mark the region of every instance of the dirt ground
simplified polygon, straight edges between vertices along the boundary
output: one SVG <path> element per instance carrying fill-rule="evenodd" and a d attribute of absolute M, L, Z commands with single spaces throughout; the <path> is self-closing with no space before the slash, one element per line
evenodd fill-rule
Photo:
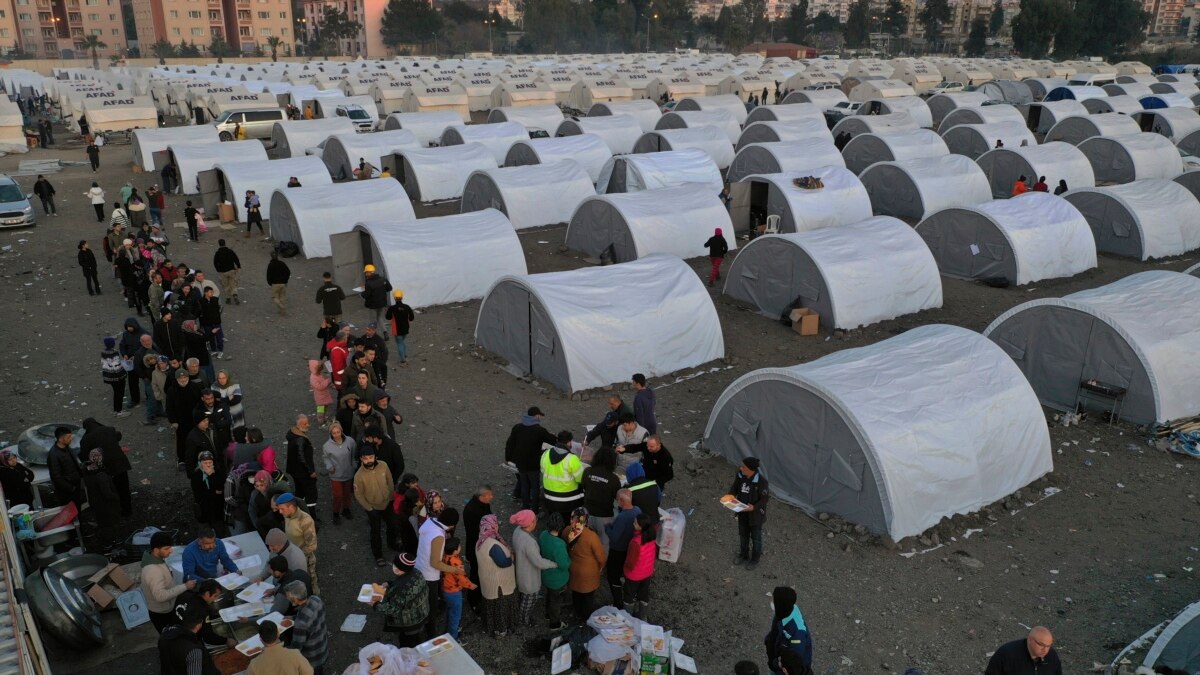
<path fill-rule="evenodd" d="M 1185 269 L 1188 258 L 1146 263 L 1102 257 L 1099 268 L 1070 279 L 1038 282 L 1030 288 L 998 289 L 946 278 L 943 308 L 834 336 L 803 337 L 714 292 L 725 338 L 727 360 L 656 380 L 660 424 L 678 468 L 666 504 L 691 513 L 680 563 L 660 565 L 652 591 L 651 619 L 675 631 L 704 673 L 729 673 L 740 658 L 766 665 L 761 641 L 770 620 L 769 592 L 777 584 L 793 585 L 814 638 L 816 673 L 867 673 L 919 667 L 936 674 L 981 672 L 992 649 L 1038 623 L 1051 627 L 1067 673 L 1082 673 L 1200 595 L 1197 574 L 1197 463 L 1152 450 L 1134 429 L 1089 420 L 1081 427 L 1051 426 L 1056 471 L 1049 478 L 986 513 L 945 524 L 923 540 L 901 542 L 897 549 L 777 502 L 769 511 L 763 564 L 752 573 L 731 564 L 736 545 L 736 521 L 717 504 L 736 470 L 720 458 L 689 460 L 688 445 L 700 439 L 711 406 L 730 381 L 754 368 L 797 364 L 848 347 L 870 344 L 918 325 L 943 322 L 980 330 L 1003 311 L 1023 301 L 1092 288 L 1144 269 Z M 36 228 L 0 232 L 0 291 L 6 320 L 0 333 L 14 351 L 0 361 L 1 441 L 11 441 L 28 425 L 96 416 L 108 424 L 108 389 L 101 382 L 98 356 L 103 336 L 118 333 L 129 311 L 103 269 L 104 295 L 89 298 L 75 260 L 75 243 L 85 237 L 101 259 L 102 225 L 96 223 L 84 192 L 95 177 L 111 196 L 130 178 L 143 191 L 158 177 L 131 173 L 129 146 L 104 147 L 100 174 L 75 166 L 48 177 L 58 190 L 59 217 L 40 217 Z M 420 311 L 409 340 L 412 366 L 392 369 L 390 390 L 406 421 L 401 438 L 409 468 L 458 506 L 483 482 L 497 486 L 496 507 L 504 520 L 515 508 L 507 496 L 513 477 L 500 466 L 506 433 L 530 404 L 545 410 L 547 428 L 580 431 L 604 412 L 603 395 L 568 398 L 548 386 L 516 379 L 472 345 L 478 301 Z M 280 319 L 270 304 L 264 271 L 271 243 L 213 229 L 197 244 L 185 242 L 183 229 L 170 228 L 172 259 L 209 269 L 218 236 L 225 236 L 243 260 L 242 305 L 225 307 L 226 367 L 243 387 L 248 418 L 280 441 L 296 413 L 314 411 L 303 362 L 318 352 L 319 307 L 311 299 L 330 260 L 289 259 L 291 315 Z M 365 517 L 336 527 L 326 518 L 320 532 L 319 571 L 333 636 L 329 673 L 354 662 L 359 647 L 380 637 L 381 620 L 372 616 L 364 634 L 335 632 L 347 614 L 366 611 L 354 598 L 360 583 L 384 578 L 369 555 Z M 175 467 L 171 435 L 164 428 L 144 427 L 137 412 L 117 422 L 132 450 L 136 514 L 126 526 L 173 525 L 192 530 L 189 490 Z M 524 655 L 523 644 L 536 630 L 497 640 L 466 632 L 466 646 L 488 673 L 545 673 L 547 662 Z M 560 252 L 565 226 L 520 234 L 532 273 L 585 266 L 578 253 Z M 151 672 L 155 649 L 106 655 L 114 672 Z M 14 171 L 20 159 L 55 157 L 84 160 L 82 145 L 0 158 L 0 171 Z M 56 672 L 81 671 L 80 655 L 52 646 Z M 167 222 L 182 222 L 182 197 L 169 199 Z M 456 211 L 452 204 L 418 210 L 422 216 Z M 349 318 L 365 322 L 366 311 L 352 310 Z M 317 429 L 312 438 L 319 449 L 326 436 Z M 327 509 L 328 485 L 322 481 L 322 506 Z M 1044 498 L 1046 485 L 1062 491 Z M 35 178 L 18 179 L 29 191 Z M 698 274 L 708 264 L 694 259 Z"/>

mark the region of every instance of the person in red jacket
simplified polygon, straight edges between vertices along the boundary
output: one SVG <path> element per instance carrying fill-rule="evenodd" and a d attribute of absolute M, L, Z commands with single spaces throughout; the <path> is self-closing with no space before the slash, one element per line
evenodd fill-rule
<path fill-rule="evenodd" d="M 329 356 L 333 385 L 339 392 L 345 388 L 346 384 L 345 375 L 349 352 L 348 345 L 349 331 L 342 328 L 326 346 Z"/>
<path fill-rule="evenodd" d="M 624 565 L 624 602 L 635 618 L 645 621 L 649 604 L 650 583 L 655 570 L 655 565 L 658 558 L 657 533 L 655 524 L 648 515 L 643 513 L 638 515 L 634 523 L 634 533 L 630 541 Z"/>

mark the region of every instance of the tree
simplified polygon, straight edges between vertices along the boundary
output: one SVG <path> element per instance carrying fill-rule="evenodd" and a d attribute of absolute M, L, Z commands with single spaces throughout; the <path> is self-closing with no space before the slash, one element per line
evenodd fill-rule
<path fill-rule="evenodd" d="M 283 44 L 283 40 L 277 36 L 271 36 L 267 38 L 266 43 L 270 51 L 271 59 L 273 62 L 277 62 L 279 47 Z"/>
<path fill-rule="evenodd" d="M 996 0 L 988 23 L 988 34 L 994 37 L 1000 34 L 1004 27 L 1005 12 L 1003 7 L 1002 0 Z"/>
<path fill-rule="evenodd" d="M 980 16 L 971 21 L 970 30 L 965 45 L 965 51 L 967 56 L 972 57 L 978 57 L 983 56 L 987 48 L 988 26 L 988 20 Z"/>
<path fill-rule="evenodd" d="M 827 33 L 840 31 L 841 25 L 837 17 L 826 11 L 823 10 L 814 17 L 812 24 L 812 31 L 815 33 Z"/>
<path fill-rule="evenodd" d="M 319 41 L 321 47 L 333 46 L 337 48 L 342 40 L 347 40 L 357 37 L 362 29 L 362 24 L 349 18 L 347 13 L 327 5 L 323 10 L 319 25 Z M 391 8 L 391 2 L 385 12 Z M 325 55 L 329 55 L 327 50 Z"/>
<path fill-rule="evenodd" d="M 870 38 L 870 9 L 867 0 L 855 0 L 850 6 L 846 23 L 843 30 L 847 47 L 854 48 L 868 46 Z"/>
<path fill-rule="evenodd" d="M 96 35 L 86 35 L 79 43 L 80 47 L 86 51 L 90 51 L 93 62 L 93 68 L 99 70 L 98 61 L 98 49 L 109 46 Z"/>
<path fill-rule="evenodd" d="M 155 57 L 157 57 L 160 65 L 165 65 L 167 58 L 172 57 L 176 55 L 176 49 L 171 43 L 164 39 L 160 39 L 151 45 L 151 50 Z"/>
<path fill-rule="evenodd" d="M 1100 54 L 1112 62 L 1142 43 L 1145 37 L 1145 30 L 1151 17 L 1137 0 L 1077 0 L 1075 7 L 1075 16 L 1067 22 L 1077 22 L 1085 26 L 1079 51 L 1091 55 Z"/>
<path fill-rule="evenodd" d="M 419 44 L 422 50 L 442 30 L 442 17 L 425 0 L 390 0 L 384 12 L 381 24 L 381 33 L 386 44 L 394 49 L 403 44 Z"/>
<path fill-rule="evenodd" d="M 200 48 L 193 42 L 189 43 L 185 42 L 180 44 L 178 51 L 178 56 L 186 58 L 195 58 L 201 56 Z"/>
<path fill-rule="evenodd" d="M 208 50 L 212 55 L 220 60 L 230 52 L 230 46 L 225 40 L 222 35 L 218 34 L 213 36 L 208 48 Z"/>
<path fill-rule="evenodd" d="M 907 31 L 908 25 L 908 14 L 907 7 L 899 0 L 888 0 L 884 14 L 883 21 L 887 27 L 886 29 L 892 36 L 897 37 L 902 35 Z"/>
<path fill-rule="evenodd" d="M 951 10 L 946 0 L 927 0 L 926 4 L 918 14 L 918 19 L 922 25 L 928 50 L 939 51 L 943 26 L 951 18 Z"/>
<path fill-rule="evenodd" d="M 797 3 L 792 5 L 788 15 L 784 22 L 784 31 L 790 41 L 798 44 L 802 44 L 807 40 L 810 21 L 808 17 L 808 13 L 809 5 L 808 0 L 800 0 Z"/>
<path fill-rule="evenodd" d="M 1018 13 L 1011 21 L 1010 28 L 1014 48 L 1018 54 L 1026 58 L 1041 59 L 1046 57 L 1058 26 L 1063 22 L 1069 11 L 1065 4 L 1059 0 L 1024 0 Z"/>
<path fill-rule="evenodd" d="M 767 7 L 766 0 L 743 0 L 738 6 L 742 14 L 741 20 L 745 22 L 748 29 L 748 37 L 750 41 L 757 41 L 767 36 L 769 29 L 769 24 L 766 14 Z"/>

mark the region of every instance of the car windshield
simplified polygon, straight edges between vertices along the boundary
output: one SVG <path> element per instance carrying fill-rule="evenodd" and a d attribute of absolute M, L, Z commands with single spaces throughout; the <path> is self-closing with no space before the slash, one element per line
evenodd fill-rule
<path fill-rule="evenodd" d="M 232 112 L 229 111 L 222 113 L 219 117 L 214 120 L 214 124 L 218 125 L 223 123 L 227 121 L 230 116 L 231 116 Z"/>
<path fill-rule="evenodd" d="M 348 111 L 348 116 L 352 119 L 359 119 L 357 120 L 369 119 L 365 111 L 360 109 L 352 109 Z"/>
<path fill-rule="evenodd" d="M 10 203 L 22 201 L 26 199 L 25 195 L 19 186 L 14 184 L 8 184 L 6 185 L 0 185 L 0 203 Z"/>

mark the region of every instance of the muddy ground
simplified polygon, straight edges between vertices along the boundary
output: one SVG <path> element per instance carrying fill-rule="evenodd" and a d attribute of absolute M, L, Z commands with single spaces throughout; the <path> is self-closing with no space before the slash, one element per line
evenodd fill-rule
<path fill-rule="evenodd" d="M 1030 288 L 1001 289 L 944 279 L 944 307 L 837 336 L 804 337 L 714 293 L 725 337 L 727 360 L 657 380 L 659 420 L 679 470 L 666 503 L 691 513 L 681 562 L 661 565 L 653 587 L 652 619 L 675 631 L 705 673 L 728 673 L 739 658 L 765 663 L 761 641 L 770 620 L 769 591 L 778 584 L 794 585 L 815 641 L 815 672 L 866 673 L 921 667 L 931 674 L 981 672 L 992 649 L 1038 623 L 1051 627 L 1068 673 L 1086 672 L 1146 630 L 1200 596 L 1197 574 L 1197 463 L 1150 449 L 1135 429 L 1089 420 L 1081 427 L 1051 427 L 1056 471 L 1021 495 L 972 518 L 959 519 L 897 549 L 777 502 L 766 525 L 764 563 L 753 573 L 731 565 L 736 543 L 736 521 L 716 503 L 735 471 L 723 459 L 703 458 L 684 465 L 718 395 L 735 378 L 758 367 L 793 365 L 845 348 L 869 344 L 919 325 L 942 322 L 981 331 L 995 316 L 1023 301 L 1099 286 L 1144 269 L 1185 269 L 1189 259 L 1144 263 L 1101 256 L 1099 268 L 1070 279 L 1038 282 Z M 49 177 L 58 190 L 59 217 L 41 217 L 37 228 L 0 232 L 0 291 L 6 320 L 0 332 L 11 351 L 0 362 L 0 440 L 11 441 L 25 426 L 52 421 L 79 421 L 90 414 L 111 423 L 98 360 L 102 336 L 118 333 L 129 312 L 104 270 L 105 294 L 89 298 L 75 260 L 75 242 L 86 237 L 100 258 L 102 232 L 83 193 L 95 176 L 112 197 L 128 178 L 143 191 L 158 177 L 131 173 L 129 146 L 104 147 L 101 173 L 75 166 Z M 507 430 L 530 404 L 544 409 L 547 428 L 580 430 L 604 412 L 602 393 L 571 399 L 541 383 L 519 381 L 472 345 L 478 301 L 420 311 L 409 340 L 412 366 L 392 369 L 391 393 L 406 422 L 401 439 L 410 469 L 458 505 L 482 482 L 498 486 L 497 509 L 505 519 L 514 509 L 506 495 L 513 477 L 499 466 Z M 212 230 L 197 244 L 185 242 L 183 229 L 170 228 L 172 259 L 208 269 L 218 236 L 227 237 L 243 260 L 242 305 L 226 307 L 227 367 L 243 388 L 248 418 L 280 440 L 296 413 L 313 411 L 304 361 L 316 354 L 319 307 L 311 300 L 329 261 L 292 258 L 289 292 L 294 311 L 281 320 L 271 306 L 264 271 L 271 243 Z M 171 435 L 163 428 L 144 427 L 137 413 L 116 422 L 132 449 L 136 515 L 125 526 L 174 525 L 192 530 L 189 492 L 175 466 Z M 365 611 L 353 598 L 361 582 L 381 578 L 367 547 L 367 524 L 362 517 L 335 528 L 327 518 L 320 532 L 319 570 L 332 630 L 350 613 Z M 548 664 L 522 654 L 527 633 L 496 640 L 466 632 L 468 649 L 489 673 L 544 673 Z M 578 254 L 560 251 L 565 226 L 521 234 L 531 272 L 571 269 L 587 265 Z M 57 673 L 89 669 L 108 658 L 113 672 L 153 672 L 154 648 L 127 655 L 118 649 L 88 658 L 51 645 Z M 364 634 L 334 633 L 329 673 L 354 661 L 358 647 L 380 636 L 381 620 L 372 617 Z M 20 159 L 55 157 L 84 160 L 81 144 L 0 158 L 0 171 L 14 171 Z M 167 222 L 182 222 L 182 197 L 170 198 Z M 454 204 L 418 209 L 422 216 L 455 211 Z M 318 429 L 312 437 L 318 447 L 326 438 Z M 327 506 L 328 486 L 322 482 L 322 506 Z M 1062 491 L 1044 499 L 1047 485 Z M 28 191 L 35 179 L 19 178 Z M 699 274 L 708 262 L 693 260 Z"/>

